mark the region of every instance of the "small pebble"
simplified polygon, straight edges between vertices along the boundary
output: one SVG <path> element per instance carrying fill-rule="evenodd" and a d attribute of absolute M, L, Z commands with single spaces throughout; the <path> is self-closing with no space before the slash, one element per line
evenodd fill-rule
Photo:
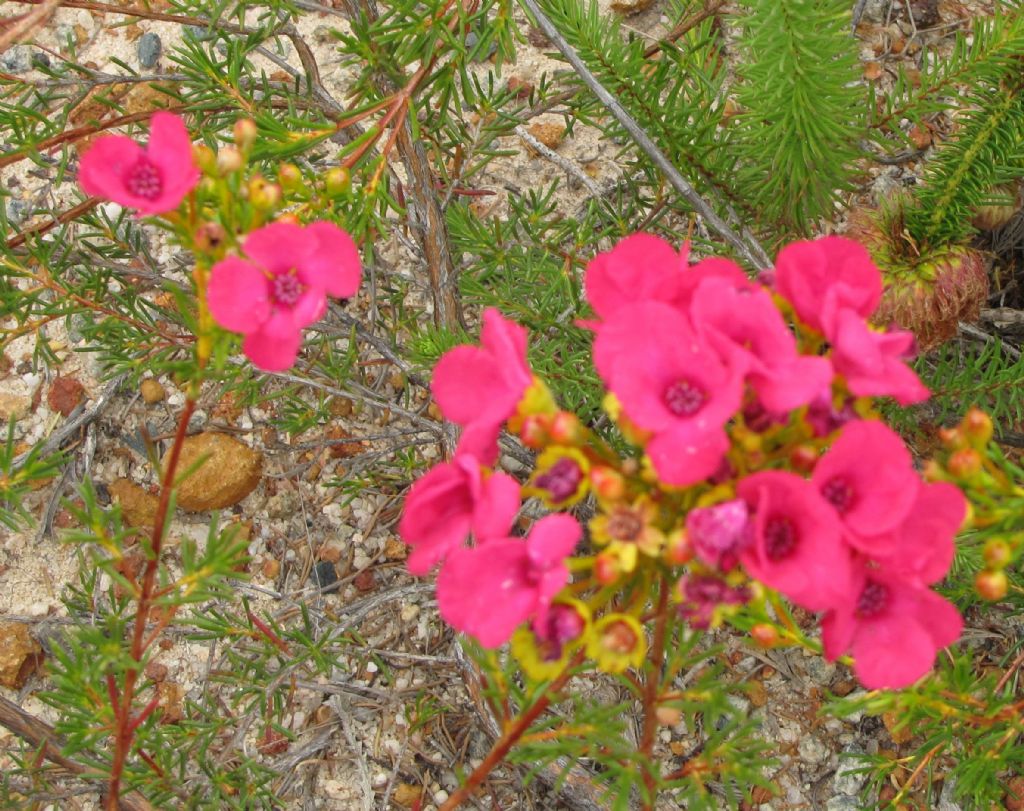
<path fill-rule="evenodd" d="M 64 23 L 57 26 L 54 31 L 54 35 L 57 45 L 60 50 L 65 52 L 77 46 L 79 39 L 74 26 Z"/>
<path fill-rule="evenodd" d="M 30 212 L 31 208 L 30 204 L 22 200 L 12 198 L 7 201 L 6 209 L 7 219 L 11 225 L 19 225 L 24 221 Z"/>
<path fill-rule="evenodd" d="M 154 68 L 159 59 L 162 51 L 162 43 L 160 37 L 156 34 L 151 32 L 143 35 L 138 42 L 138 57 L 140 65 L 145 68 Z"/>
<path fill-rule="evenodd" d="M 335 584 L 338 580 L 337 572 L 333 563 L 326 561 L 319 561 L 313 568 L 310 575 L 310 580 L 323 591 Z"/>
<path fill-rule="evenodd" d="M 141 395 L 144 401 L 148 404 L 154 404 L 163 400 L 166 396 L 166 391 L 162 385 L 156 379 L 150 378 L 143 380 L 140 386 Z"/>
<path fill-rule="evenodd" d="M 38 69 L 48 68 L 52 65 L 49 57 L 45 52 L 37 52 L 32 55 L 31 60 L 32 66 Z"/>
<path fill-rule="evenodd" d="M 442 789 L 436 792 L 433 796 L 434 802 L 438 804 L 438 805 L 442 804 L 448 800 L 449 796 L 448 792 Z"/>
<path fill-rule="evenodd" d="M 11 47 L 0 55 L 0 70 L 13 74 L 19 74 L 24 73 L 30 70 L 32 66 L 32 50 L 30 46 L 22 44 L 18 44 Z"/>
<path fill-rule="evenodd" d="M 478 54 L 474 61 L 481 62 L 491 58 L 496 53 L 497 47 L 496 39 L 492 39 L 488 48 L 486 54 Z M 477 45 L 479 37 L 476 33 L 471 31 L 467 35 L 465 41 L 467 52 L 472 52 Z"/>

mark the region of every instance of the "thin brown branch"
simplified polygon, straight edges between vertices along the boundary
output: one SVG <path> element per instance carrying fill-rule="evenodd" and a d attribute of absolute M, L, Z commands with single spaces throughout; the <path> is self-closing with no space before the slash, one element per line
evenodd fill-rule
<path fill-rule="evenodd" d="M 0 37 L 0 52 L 4 51 L 11 44 L 20 40 L 29 38 L 33 33 L 45 24 L 60 4 L 61 0 L 44 0 L 37 9 L 4 21 L 4 27 L 9 26 Z"/>
<path fill-rule="evenodd" d="M 0 695 L 0 724 L 41 752 L 44 757 L 78 777 L 87 780 L 97 779 L 87 767 L 61 754 L 61 750 L 64 744 L 51 726 L 29 714 L 16 704 Z M 120 798 L 119 811 L 153 811 L 153 808 L 147 800 L 135 791 Z"/>
<path fill-rule="evenodd" d="M 661 39 L 647 48 L 643 53 L 646 59 L 661 51 L 666 43 L 673 43 L 684 36 L 690 31 L 699 25 L 705 20 L 715 15 L 725 4 L 725 0 L 715 0 L 700 11 L 680 21 Z"/>

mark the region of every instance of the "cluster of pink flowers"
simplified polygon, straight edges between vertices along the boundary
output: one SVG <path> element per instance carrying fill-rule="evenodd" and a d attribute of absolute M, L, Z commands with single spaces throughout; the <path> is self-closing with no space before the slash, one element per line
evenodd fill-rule
<path fill-rule="evenodd" d="M 520 485 L 509 475 L 484 469 L 496 461 L 500 428 L 513 414 L 533 380 L 526 361 L 526 330 L 502 317 L 496 309 L 484 312 L 480 347 L 460 346 L 447 353 L 436 366 L 432 390 L 444 416 L 462 427 L 462 435 L 453 461 L 437 465 L 410 487 L 398 532 L 412 548 L 407 564 L 411 573 L 426 574 L 434 564 L 442 563 L 436 584 L 440 615 L 453 627 L 475 637 L 484 647 L 497 647 L 506 642 L 518 626 L 529 619 L 543 626 L 554 596 L 568 583 L 569 572 L 564 562 L 583 536 L 577 520 L 565 514 L 552 514 L 536 522 L 525 539 L 511 536 L 512 525 L 521 505 Z M 476 546 L 464 547 L 470 535 Z"/>
<path fill-rule="evenodd" d="M 463 429 L 454 460 L 437 466 L 411 488 L 399 532 L 413 548 L 409 570 L 420 575 L 442 561 L 437 596 L 443 618 L 491 648 L 502 643 L 527 619 L 540 629 L 554 597 L 569 579 L 565 562 L 582 533 L 574 518 L 557 514 L 540 520 L 524 540 L 508 534 L 520 500 L 518 484 L 506 474 L 489 471 L 497 457 L 497 435 L 510 419 L 533 447 L 547 447 L 529 489 L 557 508 L 576 502 L 590 482 L 605 515 L 590 523 L 610 549 L 592 567 L 598 583 L 607 583 L 636 566 L 638 548 L 655 565 L 678 565 L 695 556 L 678 589 L 680 610 L 698 628 L 711 624 L 717 605 L 736 605 L 750 597 L 742 572 L 809 610 L 821 613 L 826 658 L 853 652 L 857 676 L 868 688 L 899 687 L 912 683 L 931 668 L 937 650 L 956 640 L 963 624 L 954 606 L 929 588 L 947 573 L 967 504 L 953 484 L 924 482 L 901 438 L 864 408 L 866 397 L 889 396 L 906 405 L 926 399 L 929 393 L 906 362 L 914 347 L 910 333 L 872 328 L 868 322 L 881 297 L 881 276 L 862 246 L 838 236 L 791 244 L 780 252 L 774 271 L 753 282 L 734 263 L 713 257 L 691 266 L 686 256 L 655 236 L 636 234 L 591 261 L 584 282 L 596 318 L 584 324 L 594 332 L 594 363 L 611 397 L 610 407 L 627 437 L 640 446 L 654 476 L 625 485 L 627 473 L 608 472 L 607 453 L 589 456 L 577 438 L 543 441 L 566 412 L 530 423 L 545 407 L 525 358 L 526 332 L 491 309 L 485 313 L 481 347 L 461 346 L 443 356 L 435 371 L 433 393 L 444 415 Z M 802 454 L 751 454 L 740 439 L 778 429 L 803 439 Z M 697 488 L 700 506 L 658 527 L 658 499 L 684 488 Z M 609 553 L 620 562 L 608 568 Z"/>
<path fill-rule="evenodd" d="M 208 311 L 219 326 L 244 335 L 243 352 L 261 369 L 278 372 L 294 365 L 300 348 L 302 330 L 325 315 L 327 295 L 345 299 L 356 294 L 361 280 L 361 261 L 351 236 L 331 222 L 319 221 L 304 226 L 280 220 L 250 231 L 240 242 L 245 258 L 230 255 L 213 264 L 206 291 Z M 152 115 L 149 141 L 145 148 L 125 136 L 110 135 L 100 138 L 82 157 L 78 179 L 84 191 L 138 210 L 143 216 L 172 212 L 197 185 L 201 174 L 186 126 L 179 116 L 164 111 Z"/>

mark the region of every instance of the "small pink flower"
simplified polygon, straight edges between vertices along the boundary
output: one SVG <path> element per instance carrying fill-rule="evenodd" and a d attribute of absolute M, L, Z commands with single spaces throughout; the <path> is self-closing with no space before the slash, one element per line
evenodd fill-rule
<path fill-rule="evenodd" d="M 812 483 L 826 501 L 832 505 L 849 536 L 849 543 L 861 550 L 859 539 L 878 535 L 895 529 L 903 523 L 917 498 L 921 482 L 913 467 L 912 457 L 899 435 L 880 421 L 856 420 L 845 425 L 827 453 L 816 464 L 812 476 Z"/>
<path fill-rule="evenodd" d="M 890 396 L 903 406 L 927 400 L 930 393 L 906 362 L 907 355 L 914 345 L 913 333 L 900 330 L 894 330 L 883 333 L 870 329 L 864 319 L 855 310 L 841 309 L 833 318 L 827 336 L 833 346 L 832 360 L 835 371 L 845 377 L 849 391 L 858 396 Z"/>
<path fill-rule="evenodd" d="M 445 353 L 436 365 L 431 388 L 435 399 L 445 417 L 463 428 L 456 453 L 474 454 L 483 464 L 492 464 L 497 458 L 497 440 L 502 424 L 515 413 L 518 404 L 532 381 L 532 374 L 526 360 L 526 329 L 503 317 L 497 309 L 489 308 L 484 311 L 480 346 L 458 346 Z"/>
<path fill-rule="evenodd" d="M 134 208 L 144 215 L 161 214 L 175 209 L 198 182 L 199 170 L 194 161 L 192 143 L 184 123 L 179 116 L 163 111 L 154 113 L 151 119 L 148 145 L 144 148 L 128 137 L 109 134 L 98 139 L 82 157 L 78 177 L 83 190 L 88 194 L 102 197 L 129 208 Z"/>
<path fill-rule="evenodd" d="M 485 476 L 476 458 L 466 455 L 458 455 L 450 462 L 436 465 L 412 485 L 406 498 L 404 511 L 398 529 L 403 540 L 413 548 L 407 562 L 410 573 L 421 576 L 453 550 L 462 546 L 471 532 L 478 540 L 507 535 L 520 505 L 520 488 L 515 479 L 501 472 Z"/>
<path fill-rule="evenodd" d="M 959 489 L 945 481 L 928 484 L 922 483 L 909 513 L 900 526 L 889 532 L 873 537 L 859 537 L 856 547 L 864 554 L 881 563 L 885 569 L 907 579 L 912 579 L 926 586 L 939 581 L 948 573 L 955 554 L 955 537 L 966 515 L 966 500 Z"/>
<path fill-rule="evenodd" d="M 229 257 L 212 266 L 206 300 L 214 320 L 225 329 L 244 334 L 243 351 L 258 368 L 270 371 L 286 370 L 294 364 L 301 344 L 301 330 L 323 316 L 326 310 L 326 296 L 351 297 L 357 292 L 361 277 L 360 256 L 350 236 L 331 222 L 319 221 L 304 227 L 288 223 L 273 223 L 248 233 L 242 247 L 250 261 L 237 257 Z"/>
<path fill-rule="evenodd" d="M 736 412 L 742 396 L 744 367 L 724 364 L 694 333 L 679 310 L 659 302 L 645 302 L 624 308 L 602 326 L 595 341 L 594 350 L 595 365 L 610 391 L 616 395 L 629 419 L 641 428 L 654 433 L 645 450 L 660 478 L 667 484 L 683 486 L 703 480 L 717 470 L 730 444 L 723 426 Z"/>
<path fill-rule="evenodd" d="M 687 514 L 686 521 L 687 536 L 698 558 L 709 565 L 725 571 L 733 568 L 739 562 L 739 554 L 750 542 L 749 510 L 746 502 L 741 499 L 734 499 L 710 507 L 693 509 Z"/>
<path fill-rule="evenodd" d="M 843 604 L 850 599 L 852 553 L 842 541 L 840 526 L 834 511 L 810 483 L 792 473 L 781 471 L 761 471 L 739 482 L 737 494 L 746 501 L 754 515 L 753 543 L 740 552 L 741 563 L 752 577 L 781 592 L 794 602 L 814 612 Z"/>
<path fill-rule="evenodd" d="M 770 411 L 785 412 L 808 403 L 824 388 L 829 387 L 832 379 L 832 366 L 826 358 L 800 355 L 793 336 L 768 292 L 741 276 L 739 280 L 722 276 L 708 276 L 693 291 L 689 309 L 691 321 L 696 331 L 724 358 L 736 355 L 748 369 L 747 377 L 765 408 Z"/>
<path fill-rule="evenodd" d="M 457 548 L 449 554 L 437 578 L 437 598 L 442 618 L 453 627 L 474 637 L 486 648 L 495 648 L 506 642 L 520 624 L 531 618 L 543 625 L 553 598 L 569 581 L 569 571 L 564 562 L 580 540 L 582 531 L 576 520 L 565 514 L 552 514 L 541 519 L 534 525 L 526 539 L 508 537 L 491 539 L 473 549 Z"/>
<path fill-rule="evenodd" d="M 887 571 L 860 565 L 854 572 L 853 598 L 830 611 L 822 620 L 822 638 L 825 656 L 830 662 L 849 650 L 854 656 L 854 672 L 867 689 L 897 689 L 911 685 L 931 669 L 938 650 L 953 643 L 961 634 L 963 622 L 955 607 L 936 593 L 912 581 L 904 580 Z"/>
<path fill-rule="evenodd" d="M 862 245 L 847 238 L 832 236 L 810 241 L 791 242 L 779 252 L 775 267 L 775 286 L 779 293 L 790 302 L 800 319 L 820 332 L 828 334 L 835 314 L 841 309 L 851 310 L 861 316 L 862 321 L 872 314 L 879 304 L 882 290 L 881 274 Z"/>

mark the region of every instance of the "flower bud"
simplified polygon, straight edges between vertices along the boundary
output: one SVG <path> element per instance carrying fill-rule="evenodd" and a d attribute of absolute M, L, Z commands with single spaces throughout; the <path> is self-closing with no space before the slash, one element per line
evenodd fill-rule
<path fill-rule="evenodd" d="M 771 648 L 779 644 L 781 640 L 778 630 L 774 626 L 767 623 L 758 623 L 751 628 L 750 633 L 755 644 L 762 648 Z"/>
<path fill-rule="evenodd" d="M 193 148 L 193 154 L 197 165 L 204 174 L 214 174 L 217 168 L 217 157 L 213 150 L 208 146 L 204 144 L 200 144 Z"/>
<path fill-rule="evenodd" d="M 244 152 L 250 150 L 256 140 L 258 133 L 257 124 L 250 118 L 241 118 L 234 123 L 233 134 L 235 145 Z"/>
<path fill-rule="evenodd" d="M 1004 540 L 995 538 L 988 541 L 983 548 L 983 559 L 990 570 L 1003 570 L 1009 563 L 1012 555 L 1009 544 Z"/>
<path fill-rule="evenodd" d="M 988 414 L 977 408 L 971 408 L 965 416 L 961 424 L 962 431 L 976 447 L 983 446 L 991 440 L 994 431 L 992 421 Z"/>
<path fill-rule="evenodd" d="M 990 601 L 996 601 L 1005 597 L 1008 590 L 1008 579 L 1004 571 L 983 570 L 976 575 L 975 584 L 976 591 L 984 599 Z"/>
<path fill-rule="evenodd" d="M 696 552 L 687 532 L 683 529 L 677 529 L 666 535 L 665 558 L 670 565 L 679 565 L 687 563 L 695 557 Z"/>
<path fill-rule="evenodd" d="M 808 473 L 813 470 L 819 457 L 818 450 L 810 445 L 799 445 L 790 452 L 789 461 L 791 466 L 795 472 L 804 473 Z"/>
<path fill-rule="evenodd" d="M 294 225 L 300 225 L 302 224 L 299 218 L 293 213 L 288 212 L 275 217 L 274 222 L 283 223 Z M 437 411 L 438 416 L 435 417 L 428 406 L 428 414 L 439 421 L 442 419 L 439 410 Z M 430 407 L 436 408 L 436 403 L 431 402 Z"/>
<path fill-rule="evenodd" d="M 936 482 L 945 480 L 945 473 L 940 463 L 934 459 L 929 459 L 924 464 L 922 473 L 926 482 Z"/>
<path fill-rule="evenodd" d="M 270 183 L 260 176 L 255 176 L 249 181 L 248 192 L 249 200 L 255 208 L 266 210 L 274 208 L 281 202 L 282 196 L 281 187 L 275 183 Z"/>
<path fill-rule="evenodd" d="M 622 498 L 625 492 L 625 480 L 618 472 L 609 467 L 603 466 L 593 466 L 590 471 L 591 487 L 598 497 L 604 500 L 615 501 Z"/>
<path fill-rule="evenodd" d="M 220 224 L 213 222 L 204 222 L 197 229 L 194 235 L 194 245 L 197 250 L 203 252 L 211 252 L 215 251 L 222 246 L 226 236 L 224 229 Z"/>
<path fill-rule="evenodd" d="M 982 460 L 980 454 L 975 450 L 971 448 L 963 448 L 953 453 L 948 460 L 947 467 L 950 473 L 958 479 L 970 479 L 979 473 L 982 468 Z"/>
<path fill-rule="evenodd" d="M 343 167 L 335 167 L 328 171 L 325 176 L 325 188 L 328 194 L 332 196 L 341 194 L 349 190 L 351 183 L 351 176 L 349 170 Z"/>
<path fill-rule="evenodd" d="M 218 151 L 216 161 L 217 167 L 221 174 L 229 174 L 237 171 L 241 169 L 244 163 L 244 159 L 240 151 L 234 147 L 229 146 L 225 146 Z"/>
<path fill-rule="evenodd" d="M 543 448 L 546 444 L 548 439 L 548 434 L 546 424 L 546 418 L 542 415 L 531 414 L 522 418 L 520 429 L 518 433 L 521 440 L 528 448 L 537 449 Z"/>
<path fill-rule="evenodd" d="M 278 181 L 283 188 L 289 190 L 293 190 L 299 187 L 302 182 L 302 175 L 300 169 L 294 164 L 286 162 L 282 162 L 278 168 Z"/>
<path fill-rule="evenodd" d="M 607 585 L 615 582 L 618 578 L 620 574 L 620 569 L 617 556 L 606 552 L 602 552 L 595 558 L 594 575 L 598 582 L 603 585 Z"/>
<path fill-rule="evenodd" d="M 955 450 L 965 446 L 965 441 L 964 435 L 958 427 L 949 428 L 943 427 L 939 429 L 939 437 L 945 447 L 951 450 Z"/>
<path fill-rule="evenodd" d="M 551 420 L 548 429 L 552 440 L 558 444 L 571 446 L 579 444 L 582 437 L 580 419 L 574 414 L 567 411 L 558 411 Z"/>

